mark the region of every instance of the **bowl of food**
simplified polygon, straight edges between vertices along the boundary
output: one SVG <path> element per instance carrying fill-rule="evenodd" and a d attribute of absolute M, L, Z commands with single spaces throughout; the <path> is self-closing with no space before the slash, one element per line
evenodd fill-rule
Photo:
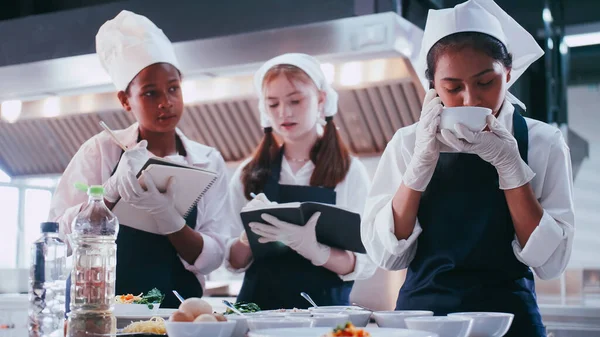
<path fill-rule="evenodd" d="M 487 124 L 486 117 L 492 113 L 491 109 L 482 107 L 462 106 L 457 107 L 444 107 L 441 114 L 440 129 L 447 129 L 453 131 L 455 130 L 455 125 L 460 123 L 466 126 L 470 130 L 474 132 L 479 132 L 484 130 Z"/>
<path fill-rule="evenodd" d="M 259 330 L 281 328 L 293 328 L 314 327 L 314 320 L 307 318 L 278 317 L 252 317 L 247 320 L 247 323 L 250 331 Z"/>
<path fill-rule="evenodd" d="M 403 329 L 407 328 L 405 321 L 406 318 L 411 317 L 433 316 L 433 312 L 431 311 L 405 310 L 407 311 L 382 311 L 374 312 L 373 316 L 376 322 L 379 327 L 397 328 L 401 328 Z"/>
<path fill-rule="evenodd" d="M 350 319 L 348 313 L 312 313 L 311 319 L 314 320 L 314 327 L 324 327 L 333 328 L 345 325 Z"/>
<path fill-rule="evenodd" d="M 155 288 L 145 294 L 141 293 L 138 295 L 129 294 L 116 296 L 114 302 L 114 308 L 113 312 L 115 317 L 128 316 L 135 316 L 152 315 L 156 314 L 165 295 Z"/>
<path fill-rule="evenodd" d="M 466 312 L 462 313 L 452 313 L 447 316 L 464 317 L 473 318 L 473 324 L 470 332 L 469 337 L 500 337 L 505 335 L 509 330 L 515 315 L 510 313 L 488 312 Z"/>
<path fill-rule="evenodd" d="M 355 307 L 320 307 L 316 308 L 308 308 L 314 314 L 329 314 L 334 313 L 347 314 L 350 320 L 354 326 L 359 327 L 366 327 L 369 323 L 372 312 L 370 311 L 359 309 L 355 309 Z"/>
<path fill-rule="evenodd" d="M 433 316 L 425 317 L 411 317 L 405 318 L 406 326 L 410 329 L 432 332 L 437 334 L 441 337 L 465 337 L 469 336 L 473 321 L 473 319 L 465 317 L 447 316 Z"/>

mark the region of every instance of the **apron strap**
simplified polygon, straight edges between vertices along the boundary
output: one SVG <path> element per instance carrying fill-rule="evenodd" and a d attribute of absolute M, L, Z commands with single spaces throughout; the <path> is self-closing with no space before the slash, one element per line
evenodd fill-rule
<path fill-rule="evenodd" d="M 513 120 L 514 136 L 517 141 L 520 155 L 524 162 L 528 164 L 528 143 L 529 139 L 528 134 L 528 129 L 525 118 L 519 113 L 520 108 L 517 106 L 515 106 L 515 110 L 513 114 Z"/>

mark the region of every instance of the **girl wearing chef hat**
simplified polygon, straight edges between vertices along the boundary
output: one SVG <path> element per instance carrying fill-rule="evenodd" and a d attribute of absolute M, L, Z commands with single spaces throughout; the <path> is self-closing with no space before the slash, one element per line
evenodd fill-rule
<path fill-rule="evenodd" d="M 219 267 L 224 257 L 224 237 L 220 236 L 225 224 L 229 222 L 227 201 L 228 183 L 224 173 L 226 169 L 223 158 L 216 150 L 188 139 L 176 127 L 184 111 L 181 89 L 180 68 L 171 43 L 161 30 L 145 17 L 128 11 L 122 11 L 113 19 L 106 22 L 100 29 L 96 37 L 96 49 L 102 65 L 111 77 L 118 91 L 118 97 L 124 109 L 134 115 L 137 122 L 125 130 L 114 131 L 118 141 L 127 147 L 126 151 L 122 150 L 106 131 L 96 135 L 83 144 L 64 172 L 53 199 L 50 218 L 60 223 L 61 232 L 65 235 L 70 232 L 70 224 L 88 197 L 72 187 L 76 181 L 94 185 L 104 184 L 106 203 L 111 207 L 119 198 L 137 208 L 148 212 L 155 221 L 156 225 L 144 223 L 121 223 L 118 239 L 116 294 L 138 294 L 157 287 L 166 296 L 160 307 L 175 308 L 180 304 L 171 291 L 176 288 L 184 298 L 202 296 L 204 276 Z M 182 217 L 174 207 L 173 194 L 169 192 L 172 185 L 186 182 L 171 180 L 164 194 L 155 189 L 143 190 L 135 176 L 149 157 L 154 155 L 173 161 L 203 168 L 220 173 L 216 182 L 187 217 Z M 150 185 L 151 177 L 145 176 L 145 184 Z"/>
<path fill-rule="evenodd" d="M 313 201 L 339 205 L 361 214 L 370 182 L 366 170 L 360 161 L 350 155 L 337 130 L 333 118 L 337 111 L 338 95 L 326 80 L 317 59 L 305 54 L 285 54 L 267 61 L 255 75 L 255 86 L 259 95 L 259 107 L 264 136 L 253 156 L 240 165 L 230 183 L 230 196 L 235 213 L 239 213 L 244 207 L 251 208 L 273 201 L 279 203 Z M 300 296 L 300 292 L 307 292 L 318 305 L 347 305 L 354 280 L 368 278 L 375 272 L 375 267 L 367 256 L 329 247 L 316 241 L 315 227 L 320 213 L 315 213 L 304 226 L 291 225 L 269 215 L 263 215 L 264 223 L 250 223 L 253 232 L 260 236 L 259 243 L 279 241 L 293 249 L 283 256 L 264 258 L 254 261 L 242 223 L 238 225 L 226 251 L 226 266 L 233 271 L 245 271 L 244 281 L 238 300 L 257 303 L 262 309 L 306 308 L 309 304 Z M 252 193 L 260 194 L 249 203 Z M 274 132 L 281 138 L 281 146 L 275 137 Z"/>
<path fill-rule="evenodd" d="M 432 88 L 426 95 L 419 123 L 398 130 L 382 156 L 367 203 L 362 229 L 362 239 L 371 258 L 382 267 L 393 270 L 408 268 L 407 276 L 397 301 L 397 310 L 421 309 L 434 311 L 436 315 L 468 311 L 489 311 L 515 313 L 509 336 L 545 336 L 536 300 L 532 268 L 541 279 L 550 279 L 559 276 L 567 265 L 571 250 L 574 227 L 571 162 L 568 148 L 558 128 L 521 116 L 524 105 L 507 91 L 531 63 L 543 54 L 533 37 L 491 0 L 471 0 L 450 9 L 429 11 L 417 72 L 426 76 Z M 443 107 L 476 106 L 490 108 L 494 113 L 487 118 L 487 129 L 475 133 L 459 123 L 452 129 L 439 129 Z"/>

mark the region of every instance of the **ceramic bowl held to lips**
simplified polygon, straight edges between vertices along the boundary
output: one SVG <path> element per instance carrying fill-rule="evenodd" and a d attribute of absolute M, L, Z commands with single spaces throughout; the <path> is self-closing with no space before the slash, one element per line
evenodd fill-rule
<path fill-rule="evenodd" d="M 406 329 L 405 319 L 409 317 L 414 317 L 433 316 L 434 312 L 430 311 L 406 310 L 408 311 L 384 311 L 374 312 L 373 315 L 374 318 L 379 327 L 394 328 L 401 328 Z"/>
<path fill-rule="evenodd" d="M 455 125 L 459 123 L 465 125 L 470 130 L 474 132 L 479 132 L 485 129 L 487 124 L 486 117 L 492 113 L 492 110 L 488 108 L 463 106 L 459 107 L 444 107 L 441 116 L 439 129 L 447 129 L 453 131 L 455 130 Z"/>
<path fill-rule="evenodd" d="M 437 334 L 441 337 L 468 337 L 472 327 L 473 319 L 465 317 L 432 316 L 430 317 L 410 317 L 405 319 L 405 322 L 408 328 L 411 329 L 432 332 Z"/>
<path fill-rule="evenodd" d="M 449 314 L 450 317 L 467 317 L 473 319 L 473 325 L 469 337 L 503 337 L 509 330 L 515 314 L 508 313 L 486 312 L 465 312 L 463 313 L 457 313 Z"/>

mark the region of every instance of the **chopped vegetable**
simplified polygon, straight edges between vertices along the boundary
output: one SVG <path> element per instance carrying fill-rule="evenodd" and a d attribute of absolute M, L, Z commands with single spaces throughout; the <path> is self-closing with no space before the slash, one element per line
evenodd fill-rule
<path fill-rule="evenodd" d="M 153 288 L 153 289 L 149 291 L 146 295 L 141 296 L 141 299 L 139 300 L 134 301 L 135 304 L 147 304 L 149 309 L 153 309 L 154 308 L 154 304 L 160 304 L 163 300 L 165 295 L 160 292 L 157 288 Z"/>
<path fill-rule="evenodd" d="M 352 323 L 349 322 L 344 325 L 336 327 L 332 332 L 325 335 L 322 337 L 370 337 L 371 335 L 363 329 L 356 328 Z"/>
<path fill-rule="evenodd" d="M 244 313 L 252 313 L 256 312 L 261 311 L 260 307 L 257 304 L 253 303 L 242 302 L 238 302 L 232 305 L 241 312 Z M 231 309 L 227 309 L 225 313 L 224 312 L 225 315 L 234 314 L 234 313 Z"/>

